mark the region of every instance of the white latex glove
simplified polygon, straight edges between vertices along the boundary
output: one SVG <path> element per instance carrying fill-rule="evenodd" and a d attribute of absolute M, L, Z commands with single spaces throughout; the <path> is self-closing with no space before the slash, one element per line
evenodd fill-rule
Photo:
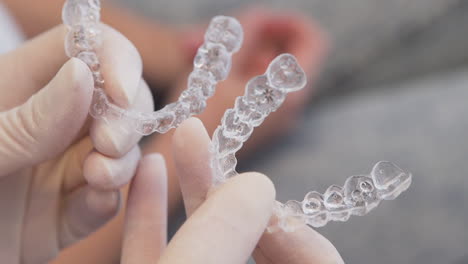
<path fill-rule="evenodd" d="M 263 234 L 273 211 L 275 192 L 272 182 L 265 176 L 257 173 L 244 173 L 230 179 L 218 189 L 211 190 L 211 174 L 209 166 L 209 138 L 202 124 L 198 119 L 193 118 L 183 122 L 174 135 L 174 156 L 183 194 L 188 219 L 166 246 L 167 208 L 167 177 L 163 157 L 156 154 L 148 155 L 142 159 L 136 176 L 132 183 L 127 204 L 126 219 L 122 257 L 121 263 L 126 264 L 156 263 L 163 264 L 240 264 L 245 263 L 252 253 L 258 264 L 339 264 L 344 263 L 339 254 L 330 242 L 312 229 L 305 226 L 293 233 L 277 232 L 273 234 Z"/>
<path fill-rule="evenodd" d="M 104 224 L 117 213 L 120 201 L 119 188 L 128 183 L 134 174 L 140 157 L 140 152 L 137 143 L 141 137 L 136 134 L 129 135 L 109 124 L 91 119 L 88 115 L 93 89 L 93 81 L 91 73 L 87 66 L 79 60 L 66 58 L 63 46 L 66 31 L 63 26 L 59 26 L 28 42 L 13 52 L 0 56 L 0 263 L 44 263 L 57 255 L 60 250 L 83 238 Z M 101 68 L 106 82 L 107 93 L 119 106 L 130 107 L 143 111 L 152 111 L 152 100 L 148 87 L 141 77 L 142 65 L 138 52 L 126 38 L 111 28 L 103 26 L 103 44 L 97 52 L 102 62 Z"/>
<path fill-rule="evenodd" d="M 123 248 L 121 264 L 157 263 L 162 264 L 218 264 L 245 263 L 251 253 L 267 224 L 272 212 L 275 193 L 272 183 L 264 176 L 256 173 L 244 174 L 230 180 L 224 185 L 212 193 L 188 219 L 166 246 L 167 210 L 167 178 L 163 159 L 161 155 L 152 154 L 143 158 L 130 190 L 126 213 L 126 219 Z"/>
<path fill-rule="evenodd" d="M 173 152 L 182 193 L 186 210 L 188 217 L 197 213 L 211 197 L 209 192 L 211 187 L 212 179 L 210 165 L 210 139 L 202 123 L 197 118 L 191 118 L 181 124 L 174 135 Z M 335 248 L 327 239 L 311 228 L 304 226 L 293 232 L 286 232 L 278 231 L 271 234 L 265 233 L 255 241 L 246 239 L 240 244 L 253 245 L 247 252 L 243 252 L 244 257 L 252 254 L 257 264 L 281 264 L 285 263 L 292 264 L 337 264 L 344 263 L 340 255 Z M 243 188 L 238 190 L 239 194 L 247 199 L 246 203 L 256 204 L 262 197 L 254 182 L 248 183 L 245 178 Z M 248 230 L 256 227 L 254 222 L 242 218 L 234 220 L 244 225 L 242 228 Z M 192 262 L 195 263 L 246 263 L 232 259 L 223 260 L 219 255 L 217 261 L 201 262 Z M 214 244 L 223 244 L 235 248 L 239 245 L 230 245 L 230 239 L 222 236 Z M 230 179 L 233 181 L 239 177 L 246 177 L 245 173 Z M 235 208 L 240 211 L 236 214 L 241 216 L 241 208 Z M 245 204 L 239 204 L 238 207 L 245 207 Z M 238 255 L 241 250 L 237 250 Z M 252 177 L 252 173 L 248 174 Z"/>

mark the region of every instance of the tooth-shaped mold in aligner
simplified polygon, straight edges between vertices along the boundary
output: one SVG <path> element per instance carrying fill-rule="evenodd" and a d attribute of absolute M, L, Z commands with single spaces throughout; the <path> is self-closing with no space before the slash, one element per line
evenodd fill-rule
<path fill-rule="evenodd" d="M 324 194 L 313 191 L 307 193 L 302 201 L 288 201 L 284 204 L 278 203 L 276 205 L 275 211 L 278 218 L 277 225 L 270 227 L 270 231 L 278 227 L 286 231 L 293 231 L 302 224 L 307 224 L 313 227 L 321 227 L 325 225 L 330 221 L 347 221 L 351 215 L 363 216 L 376 207 L 383 200 L 393 200 L 402 192 L 408 189 L 411 183 L 412 177 L 410 173 L 404 171 L 394 164 L 386 161 L 381 161 L 374 166 L 370 175 L 351 176 L 345 182 L 344 187 L 333 185 L 328 187 Z"/>
<path fill-rule="evenodd" d="M 306 75 L 298 63 L 295 57 L 289 54 L 282 54 L 275 58 L 270 64 L 265 74 L 253 78 L 247 83 L 244 95 L 239 97 L 235 100 L 235 107 L 226 111 L 222 119 L 221 124 L 214 132 L 212 140 L 212 149 L 213 155 L 212 166 L 215 184 L 224 182 L 226 178 L 235 175 L 235 167 L 237 163 L 235 154 L 242 146 L 245 141 L 249 138 L 255 127 L 259 126 L 270 113 L 276 111 L 284 101 L 287 93 L 302 89 L 306 83 Z"/>
<path fill-rule="evenodd" d="M 243 33 L 242 28 L 236 19 L 224 16 L 218 16 L 213 18 L 205 34 L 205 42 L 198 50 L 194 60 L 194 69 L 188 79 L 188 87 L 180 96 L 177 102 L 170 104 L 158 111 L 150 113 L 145 113 L 124 109 L 116 105 L 109 99 L 104 90 L 105 82 L 101 73 L 99 59 L 95 51 L 101 45 L 102 41 L 100 22 L 100 0 L 67 0 L 64 5 L 62 12 L 63 23 L 67 26 L 68 30 L 65 40 L 65 52 L 70 57 L 75 57 L 86 63 L 93 73 L 95 88 L 90 113 L 95 119 L 101 119 L 119 124 L 122 129 L 135 131 L 143 135 L 148 135 L 155 132 L 164 133 L 171 129 L 176 127 L 183 121 L 189 117 L 203 112 L 206 106 L 206 100 L 214 94 L 217 83 L 226 79 L 231 68 L 232 55 L 239 50 L 243 40 Z"/>
<path fill-rule="evenodd" d="M 227 178 L 237 175 L 235 168 L 237 163 L 235 154 L 252 133 L 254 128 L 260 125 L 269 114 L 275 111 L 280 107 L 288 93 L 302 89 L 306 83 L 306 76 L 295 58 L 289 54 L 282 54 L 273 60 L 264 75 L 254 77 L 247 83 L 244 95 L 236 99 L 234 108 L 226 111 L 220 124 L 214 132 L 211 146 L 212 158 L 211 163 L 214 185 L 222 184 Z M 352 176 L 347 179 L 343 187 L 332 185 L 322 194 L 315 191 L 308 192 L 302 201 L 291 200 L 284 204 L 277 202 L 275 206 L 275 213 L 278 221 L 267 229 L 273 231 L 279 228 L 285 231 L 293 231 L 298 227 L 305 224 L 315 227 L 325 226 L 330 221 L 347 221 L 351 215 L 364 215 L 374 208 L 383 200 L 390 200 L 395 198 L 409 187 L 411 180 L 411 174 L 403 171 L 393 163 L 381 161 L 375 165 L 370 175 Z"/>

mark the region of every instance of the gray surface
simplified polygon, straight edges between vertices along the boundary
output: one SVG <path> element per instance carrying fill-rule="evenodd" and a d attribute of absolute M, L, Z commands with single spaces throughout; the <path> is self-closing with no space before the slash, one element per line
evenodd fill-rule
<path fill-rule="evenodd" d="M 380 160 L 389 160 L 414 173 L 413 186 L 397 200 L 384 202 L 374 211 L 364 217 L 353 217 L 346 224 L 332 223 L 319 230 L 335 244 L 348 263 L 468 263 L 468 144 L 466 139 L 468 132 L 468 108 L 466 103 L 468 96 L 468 70 L 438 75 L 419 81 L 402 83 L 391 87 L 383 87 L 376 91 L 359 93 L 335 100 L 323 101 L 313 107 L 300 128 L 266 157 L 253 166 L 247 168 L 261 171 L 271 176 L 277 187 L 279 200 L 301 199 L 306 192 L 313 189 L 323 192 L 327 186 L 335 183 L 342 185 L 347 176 L 369 172 L 373 164 Z"/>

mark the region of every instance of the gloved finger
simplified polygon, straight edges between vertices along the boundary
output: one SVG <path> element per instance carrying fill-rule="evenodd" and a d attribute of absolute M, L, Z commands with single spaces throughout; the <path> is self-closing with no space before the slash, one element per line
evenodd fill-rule
<path fill-rule="evenodd" d="M 88 184 L 94 188 L 102 190 L 113 190 L 118 189 L 129 183 L 131 179 L 135 174 L 141 155 L 139 146 L 138 145 L 122 157 L 117 159 L 107 157 L 98 152 L 92 152 L 86 159 L 83 166 L 83 174 Z"/>
<path fill-rule="evenodd" d="M 216 191 L 211 194 L 208 198 L 193 214 L 175 235 L 158 263 L 168 263 L 172 264 L 181 263 L 205 264 L 216 263 L 234 264 L 245 263 L 254 249 L 261 235 L 265 229 L 272 212 L 275 193 L 273 185 L 267 177 L 256 173 L 246 173 L 230 179 Z M 147 263 L 155 260 L 146 260 Z"/>
<path fill-rule="evenodd" d="M 105 143 L 101 147 L 112 146 L 110 148 L 122 153 L 115 158 L 104 155 L 93 148 L 97 145 L 86 143 L 81 143 L 82 145 L 71 151 L 71 155 L 69 168 L 65 174 L 65 189 L 69 190 L 74 188 L 78 185 L 83 184 L 87 181 L 94 187 L 100 189 L 113 189 L 118 188 L 128 183 L 132 178 L 140 156 L 140 151 L 136 156 L 137 143 L 141 139 L 141 135 L 134 133 L 135 127 L 130 123 L 125 123 L 125 120 L 108 120 L 108 122 L 101 120 L 95 120 L 91 128 L 91 137 L 95 139 L 93 143 L 96 144 Z M 141 78 L 141 84 L 143 88 L 139 89 L 139 93 L 133 107 L 132 108 L 141 111 L 149 111 L 148 109 L 152 108 L 146 99 L 151 97 L 150 91 L 145 81 Z M 86 168 L 83 173 L 82 168 Z M 130 151 L 125 149 L 130 148 Z M 85 176 L 86 180 L 82 177 Z"/>
<path fill-rule="evenodd" d="M 0 65 L 1 76 L 0 81 L 0 93 L 8 95 L 0 98 L 0 110 L 10 109 L 24 102 L 33 94 L 40 90 L 67 59 L 64 50 L 64 40 L 66 36 L 66 30 L 64 26 L 58 26 L 28 42 L 20 48 L 13 52 L 3 56 Z M 109 26 L 101 25 L 103 41 L 96 52 L 99 58 L 101 72 L 105 81 L 105 90 L 110 99 L 121 107 L 128 108 L 135 105 L 140 88 L 145 88 L 146 84 L 141 84 L 142 62 L 137 50 L 129 40 Z M 128 137 L 120 136 L 120 131 L 98 128 L 95 134 L 101 133 L 105 136 L 93 136 L 93 140 L 98 151 L 109 156 L 119 157 L 128 152 L 141 137 L 135 136 L 123 141 L 120 139 Z M 152 110 L 152 97 L 148 96 L 140 99 L 139 103 L 149 107 L 144 109 Z M 15 87 L 15 93 L 11 93 L 11 87 Z"/>
<path fill-rule="evenodd" d="M 92 96 L 92 77 L 87 65 L 76 59 L 72 59 L 66 63 L 49 84 L 20 106 L 5 112 L 0 113 L 0 169 L 0 176 L 5 175 L 20 168 L 38 163 L 51 158 L 64 151 L 74 140 L 86 120 Z"/>
<path fill-rule="evenodd" d="M 46 85 L 53 78 L 68 59 L 65 54 L 64 49 L 65 28 L 60 26 L 52 29 L 26 42 L 21 46 L 11 52 L 1 55 L 0 64 L 0 92 L 2 95 L 0 98 L 0 111 L 4 111 L 22 104 Z M 66 91 L 66 87 L 61 88 Z M 14 86 L 14 92 L 11 91 Z"/>
<path fill-rule="evenodd" d="M 208 192 L 212 185 L 212 181 L 210 165 L 210 139 L 202 122 L 196 118 L 190 118 L 182 123 L 176 130 L 173 137 L 173 151 L 176 168 L 187 216 L 189 216 L 205 201 Z"/>
<path fill-rule="evenodd" d="M 59 167 L 63 170 L 57 173 L 62 175 L 62 184 L 63 188 L 62 191 L 67 194 L 82 186 L 86 184 L 86 180 L 83 175 L 84 175 L 83 169 L 85 161 L 90 154 L 94 148 L 90 137 L 85 137 L 67 149 L 65 153 L 62 155 L 60 163 L 64 165 Z"/>
<path fill-rule="evenodd" d="M 105 82 L 105 90 L 115 103 L 121 107 L 128 108 L 135 102 L 140 86 L 140 82 L 142 75 L 142 60 L 135 46 L 123 35 L 111 27 L 101 24 L 102 34 L 103 39 L 102 43 L 97 49 L 97 54 L 100 60 L 100 66 Z"/>
<path fill-rule="evenodd" d="M 52 29 L 27 42 L 19 48 L 2 56 L 0 71 L 3 75 L 0 79 L 0 92 L 8 96 L 0 98 L 1 109 L 8 109 L 22 103 L 39 90 L 49 81 L 67 60 L 64 49 L 64 41 L 68 32 L 62 24 Z M 142 62 L 137 50 L 127 38 L 109 26 L 101 25 L 103 40 L 101 46 L 96 50 L 101 64 L 101 71 L 106 82 L 105 88 L 109 96 L 121 107 L 128 107 L 133 103 L 137 94 L 142 73 Z M 11 87 L 15 87 L 15 93 L 11 93 Z"/>
<path fill-rule="evenodd" d="M 135 131 L 137 125 L 131 120 L 120 119 L 122 120 L 105 119 L 107 120 L 95 120 L 92 125 L 90 132 L 91 137 L 95 146 L 96 150 L 107 156 L 114 157 L 121 157 L 136 145 L 142 136 Z M 150 89 L 144 80 L 140 78 L 139 86 L 135 100 L 131 105 L 131 109 L 143 112 L 151 112 L 154 108 Z"/>
<path fill-rule="evenodd" d="M 97 190 L 87 185 L 85 185 L 68 194 L 62 208 L 59 220 L 59 244 L 60 248 L 65 248 L 74 243 L 84 238 L 106 223 L 116 215 L 120 206 L 120 191 L 116 190 L 112 191 L 105 191 Z"/>
<path fill-rule="evenodd" d="M 160 154 L 149 154 L 142 159 L 139 166 L 138 171 L 131 185 L 127 206 L 123 245 L 122 258 L 121 263 L 125 264 L 138 263 L 155 263 L 166 246 L 167 236 L 167 174 L 164 159 Z"/>
<path fill-rule="evenodd" d="M 135 146 L 132 150 L 120 158 L 112 158 L 105 156 L 100 153 L 95 151 L 92 143 L 90 137 L 86 137 L 81 140 L 69 148 L 64 154 L 61 159 L 62 166 L 60 166 L 63 172 L 57 172 L 63 175 L 63 192 L 68 193 L 83 185 L 88 184 L 97 189 L 104 190 L 108 190 L 117 189 L 129 183 L 135 172 L 141 155 L 139 147 Z"/>
<path fill-rule="evenodd" d="M 277 231 L 273 233 L 264 233 L 258 244 L 258 245 L 253 254 L 253 256 L 257 264 L 288 263 L 292 264 L 315 263 L 333 263 L 335 264 L 344 263 L 340 255 L 334 246 L 327 239 L 311 228 L 304 225 L 303 227 L 293 232 L 289 232 Z"/>

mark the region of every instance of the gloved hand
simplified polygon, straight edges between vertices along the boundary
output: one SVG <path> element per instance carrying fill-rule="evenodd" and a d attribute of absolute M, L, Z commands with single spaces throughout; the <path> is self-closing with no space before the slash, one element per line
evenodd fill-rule
<path fill-rule="evenodd" d="M 173 144 L 174 157 L 187 215 L 195 215 L 210 199 L 210 194 L 212 179 L 210 165 L 210 139 L 202 123 L 194 117 L 182 123 L 176 131 Z M 272 264 L 277 263 L 300 264 L 307 263 L 313 264 L 344 263 L 340 255 L 332 244 L 327 239 L 311 228 L 304 226 L 293 232 L 278 231 L 273 233 L 259 233 L 258 240 L 250 240 L 238 241 L 240 245 L 250 245 L 249 251 L 242 252 L 244 257 L 252 254 L 257 264 Z M 257 185 L 252 178 L 249 184 L 246 179 L 243 188 L 238 190 L 238 194 L 245 198 L 244 204 L 239 204 L 238 207 L 246 207 L 259 203 L 258 199 L 265 199 L 258 195 Z M 244 229 L 257 227 L 254 222 L 245 221 L 240 215 L 240 219 L 233 219 L 244 225 Z M 216 262 L 199 262 L 202 263 L 246 263 L 238 261 L 222 261 Z M 215 244 L 221 243 L 224 238 L 220 236 Z M 238 177 L 247 175 L 242 174 L 231 179 L 232 182 Z M 233 245 L 226 243 L 226 245 L 234 248 L 239 245 Z M 245 232 L 239 227 L 235 232 Z M 274 217 L 269 221 L 275 221 Z M 264 225 L 260 231 L 264 231 Z"/>
<path fill-rule="evenodd" d="M 164 161 L 161 155 L 151 154 L 143 158 L 135 178 L 130 189 L 126 213 L 126 219 L 121 263 L 125 264 L 156 263 L 174 264 L 179 263 L 203 264 L 212 263 L 244 263 L 250 254 L 266 226 L 272 211 L 275 191 L 273 186 L 267 178 L 258 174 L 245 174 L 229 181 L 223 186 L 214 192 L 210 196 L 187 220 L 167 245 L 166 242 L 167 218 L 167 177 Z"/>
<path fill-rule="evenodd" d="M 66 29 L 61 25 L 28 42 L 13 52 L 0 56 L 0 239 L 0 263 L 43 263 L 51 259 L 62 249 L 83 238 L 111 219 L 118 212 L 120 195 L 119 188 L 128 183 L 135 172 L 140 156 L 140 151 L 137 143 L 141 137 L 135 133 L 125 133 L 113 124 L 91 119 L 88 114 L 93 92 L 93 79 L 90 71 L 84 63 L 76 59 L 67 59 L 63 46 Z M 149 90 L 142 77 L 142 64 L 138 52 L 128 40 L 110 27 L 103 26 L 103 43 L 97 52 L 101 62 L 101 71 L 106 82 L 105 88 L 108 94 L 119 106 L 144 111 L 152 111 L 152 102 Z"/>
<path fill-rule="evenodd" d="M 123 248 L 121 264 L 155 263 L 166 264 L 190 263 L 195 264 L 238 264 L 245 263 L 252 253 L 258 264 L 286 263 L 291 264 L 335 264 L 344 263 L 339 254 L 330 242 L 318 233 L 306 226 L 292 233 L 278 232 L 271 234 L 263 234 L 273 211 L 275 192 L 273 185 L 265 176 L 257 173 L 244 173 L 230 179 L 217 189 L 211 189 L 211 175 L 209 165 L 209 138 L 200 120 L 192 118 L 184 122 L 176 131 L 174 138 L 174 154 L 188 219 L 166 246 L 167 208 L 167 177 L 163 159 L 160 155 L 152 154 L 143 158 L 131 187 L 127 206 Z"/>

